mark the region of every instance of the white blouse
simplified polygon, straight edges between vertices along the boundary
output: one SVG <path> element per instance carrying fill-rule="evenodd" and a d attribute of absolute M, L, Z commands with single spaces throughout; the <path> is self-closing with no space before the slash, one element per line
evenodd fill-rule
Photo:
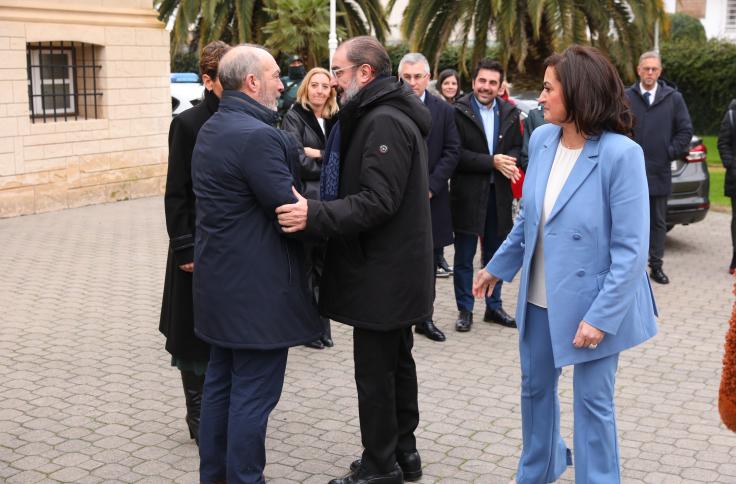
<path fill-rule="evenodd" d="M 560 141 L 557 149 L 545 190 L 542 212 L 538 229 L 536 245 L 531 265 L 531 270 L 527 301 L 542 308 L 547 308 L 547 303 L 544 264 L 544 226 L 564 185 L 568 178 L 583 148 L 573 149 L 565 148 Z"/>

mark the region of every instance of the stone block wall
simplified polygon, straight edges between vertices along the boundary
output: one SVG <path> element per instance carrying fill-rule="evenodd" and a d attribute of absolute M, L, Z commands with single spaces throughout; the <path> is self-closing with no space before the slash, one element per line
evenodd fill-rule
<path fill-rule="evenodd" d="M 171 117 L 169 77 L 169 35 L 157 18 L 149 0 L 85 0 L 58 2 L 14 1 L 0 0 L 0 145 L 0 218 L 161 194 L 165 184 L 167 160 L 167 135 Z M 27 49 L 29 42 L 82 42 L 95 46 L 98 84 L 100 108 L 96 119 L 62 120 L 30 118 Z"/>

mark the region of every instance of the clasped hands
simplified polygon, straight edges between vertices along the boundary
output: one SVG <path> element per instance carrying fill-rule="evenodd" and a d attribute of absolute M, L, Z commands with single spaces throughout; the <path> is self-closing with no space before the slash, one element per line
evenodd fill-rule
<path fill-rule="evenodd" d="M 513 183 L 517 182 L 521 177 L 521 172 L 516 165 L 516 158 L 502 154 L 495 154 L 492 159 L 494 168 L 500 172 Z"/>
<path fill-rule="evenodd" d="M 285 233 L 294 233 L 305 229 L 307 220 L 308 204 L 306 199 L 300 195 L 298 191 L 292 186 L 292 191 L 297 200 L 295 203 L 282 205 L 276 208 L 277 219 L 282 228 Z"/>
<path fill-rule="evenodd" d="M 575 348 L 583 348 L 596 349 L 605 336 L 604 332 L 596 328 L 585 321 L 580 321 L 578 328 L 572 343 Z M 484 268 L 477 272 L 473 282 L 472 291 L 474 297 L 490 297 L 493 290 L 499 279 L 491 274 Z"/>

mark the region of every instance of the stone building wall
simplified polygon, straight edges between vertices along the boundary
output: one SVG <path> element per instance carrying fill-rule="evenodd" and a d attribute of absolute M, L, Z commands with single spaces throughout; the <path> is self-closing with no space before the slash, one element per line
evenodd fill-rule
<path fill-rule="evenodd" d="M 27 0 L 0 0 L 0 218 L 161 194 L 165 183 L 167 155 L 167 134 L 171 116 L 169 77 L 169 36 L 162 23 L 158 21 L 150 0 L 69 0 L 52 2 Z M 34 45 L 61 45 L 60 42 L 82 44 L 95 51 L 97 101 L 97 115 L 87 108 L 88 119 L 31 118 L 29 79 L 28 48 Z M 79 77 L 78 85 L 87 80 Z"/>

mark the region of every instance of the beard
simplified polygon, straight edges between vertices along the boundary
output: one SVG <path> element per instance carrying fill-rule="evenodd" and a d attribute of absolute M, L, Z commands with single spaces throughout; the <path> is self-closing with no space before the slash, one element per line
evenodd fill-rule
<path fill-rule="evenodd" d="M 354 76 L 348 87 L 343 90 L 340 97 L 342 104 L 345 104 L 355 97 L 360 90 L 360 86 L 358 85 L 357 81 Z"/>
<path fill-rule="evenodd" d="M 265 79 L 259 77 L 261 88 L 258 92 L 255 99 L 259 103 L 270 110 L 277 111 L 278 107 L 278 98 L 280 97 L 280 93 L 276 91 L 275 95 L 268 92 L 267 87 L 268 84 Z"/>

